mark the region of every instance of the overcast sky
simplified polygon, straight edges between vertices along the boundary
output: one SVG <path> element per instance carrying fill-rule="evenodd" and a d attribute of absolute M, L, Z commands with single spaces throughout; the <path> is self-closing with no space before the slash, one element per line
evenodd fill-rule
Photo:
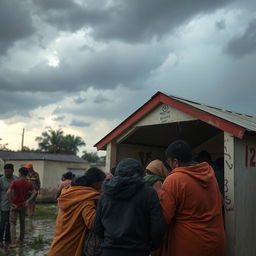
<path fill-rule="evenodd" d="M 158 91 L 189 99 L 210 105 L 249 114 L 256 115 L 255 103 L 256 93 L 256 0 L 181 0 L 177 1 L 163 0 L 10 0 L 0 0 L 0 137 L 4 143 L 9 143 L 9 147 L 16 150 L 20 148 L 22 128 L 25 128 L 25 145 L 36 149 L 35 137 L 40 135 L 47 127 L 62 128 L 65 133 L 71 133 L 82 137 L 87 144 L 86 150 L 93 151 L 93 145 Z"/>

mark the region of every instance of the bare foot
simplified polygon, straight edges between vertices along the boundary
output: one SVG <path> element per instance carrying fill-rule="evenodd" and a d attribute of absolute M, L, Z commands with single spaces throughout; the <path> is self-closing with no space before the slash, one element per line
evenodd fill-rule
<path fill-rule="evenodd" d="M 13 243 L 15 244 L 10 244 L 9 247 L 10 249 L 18 247 L 17 246 L 17 244 Z"/>

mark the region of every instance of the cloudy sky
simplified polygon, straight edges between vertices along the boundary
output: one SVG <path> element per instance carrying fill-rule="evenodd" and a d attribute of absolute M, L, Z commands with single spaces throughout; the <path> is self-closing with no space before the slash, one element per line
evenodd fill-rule
<path fill-rule="evenodd" d="M 256 115 L 255 103 L 256 91 L 256 0 L 250 0 L 138 0 L 0 0 L 0 137 L 4 143 L 9 143 L 9 147 L 15 150 L 20 148 L 22 128 L 25 128 L 25 145 L 36 149 L 35 137 L 40 135 L 47 127 L 62 128 L 65 133 L 71 133 L 82 137 L 87 143 L 86 149 L 91 151 L 95 143 L 152 96 L 155 92 L 159 91 L 211 105 L 249 114 Z"/>

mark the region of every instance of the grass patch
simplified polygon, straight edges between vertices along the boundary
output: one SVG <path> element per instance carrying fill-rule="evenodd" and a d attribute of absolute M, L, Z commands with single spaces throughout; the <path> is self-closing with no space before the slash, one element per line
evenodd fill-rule
<path fill-rule="evenodd" d="M 39 235 L 36 237 L 32 237 L 31 243 L 30 241 L 27 245 L 28 248 L 33 249 L 37 251 L 45 249 L 44 248 L 46 244 L 47 246 L 50 242 L 49 240 L 45 239 L 44 239 L 43 235 Z"/>
<path fill-rule="evenodd" d="M 53 204 L 38 204 L 37 203 L 35 212 L 34 217 L 34 219 L 55 219 L 56 217 L 56 210 L 57 206 Z"/>

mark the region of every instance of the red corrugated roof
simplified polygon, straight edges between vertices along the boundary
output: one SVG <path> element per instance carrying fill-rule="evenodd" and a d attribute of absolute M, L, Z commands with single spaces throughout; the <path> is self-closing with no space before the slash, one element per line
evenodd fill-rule
<path fill-rule="evenodd" d="M 166 104 L 191 116 L 211 125 L 219 129 L 230 133 L 239 138 L 242 138 L 246 130 L 244 127 L 238 125 L 226 120 L 222 118 L 206 112 L 188 104 L 181 100 L 175 97 L 169 96 L 161 92 L 157 92 L 153 97 L 126 119 L 119 125 L 103 138 L 98 142 L 94 146 L 99 150 L 104 149 L 106 145 L 123 132 L 132 125 L 139 121 L 141 119 L 153 109 L 160 104 Z"/>

